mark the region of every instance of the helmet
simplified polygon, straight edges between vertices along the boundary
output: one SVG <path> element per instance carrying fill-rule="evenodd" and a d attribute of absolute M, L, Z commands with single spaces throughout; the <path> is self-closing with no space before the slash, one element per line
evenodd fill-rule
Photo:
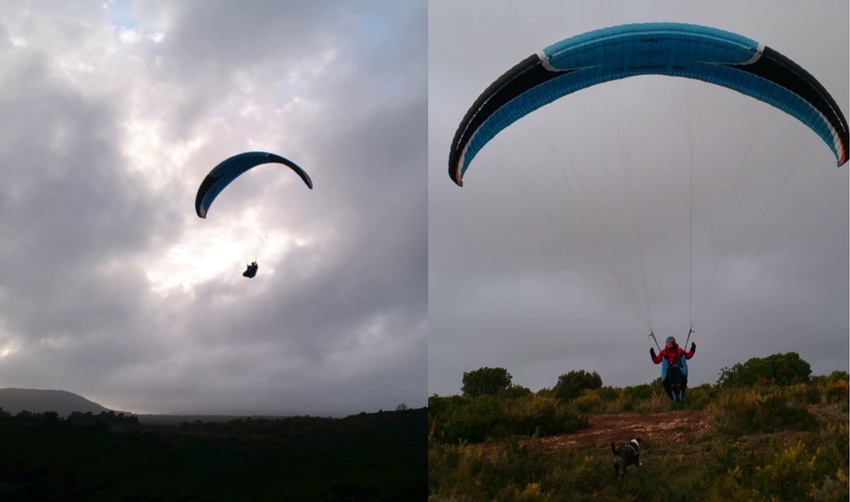
<path fill-rule="evenodd" d="M 676 341 L 675 337 L 671 336 L 670 336 L 666 338 L 665 342 L 668 343 L 676 343 Z"/>

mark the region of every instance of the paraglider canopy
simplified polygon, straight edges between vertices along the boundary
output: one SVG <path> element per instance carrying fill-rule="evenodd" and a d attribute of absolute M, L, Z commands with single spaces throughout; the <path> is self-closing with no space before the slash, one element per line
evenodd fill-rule
<path fill-rule="evenodd" d="M 313 188 L 312 180 L 302 168 L 289 160 L 273 153 L 261 152 L 245 152 L 228 158 L 213 168 L 200 185 L 196 196 L 195 207 L 197 215 L 201 218 L 205 218 L 210 206 L 217 196 L 235 179 L 247 171 L 259 165 L 271 163 L 278 163 L 290 167 L 304 182 L 309 188 Z"/>
<path fill-rule="evenodd" d="M 448 153 L 448 175 L 460 187 L 476 156 L 495 138 L 514 123 L 564 97 L 563 102 L 603 96 L 586 90 L 594 86 L 623 79 L 622 89 L 639 84 L 629 77 L 644 76 L 679 77 L 704 82 L 765 103 L 787 114 L 824 141 L 840 167 L 848 162 L 848 125 L 844 115 L 828 90 L 800 65 L 770 47 L 743 36 L 709 27 L 677 23 L 646 23 L 609 27 L 567 38 L 540 50 L 515 64 L 484 89 L 459 122 Z M 590 164 L 556 144 L 545 145 L 542 133 L 522 142 L 509 135 L 505 144 L 523 144 L 522 157 L 502 156 L 512 166 L 496 174 L 517 177 L 516 189 L 524 194 L 523 203 L 539 207 L 543 224 L 552 223 L 554 247 L 573 245 L 611 290 L 621 298 L 651 333 L 653 327 L 640 226 L 630 165 L 629 124 L 623 124 L 624 136 L 615 124 L 609 129 L 597 129 L 609 144 L 622 143 L 622 159 L 609 155 L 617 149 L 594 149 Z M 694 165 L 707 161 L 693 143 L 697 133 L 689 129 L 687 139 L 691 142 L 685 166 L 690 169 L 687 190 L 688 211 L 668 211 L 687 215 L 690 323 L 692 329 L 731 268 L 718 267 L 719 258 L 731 262 L 739 256 L 772 200 L 756 210 L 732 211 L 746 194 L 741 188 L 751 179 L 736 175 L 731 195 L 715 198 L 726 206 L 718 212 L 694 203 Z M 601 185 L 609 179 L 605 165 L 621 165 L 623 194 L 619 201 L 606 184 L 605 196 L 593 201 L 594 190 L 587 190 L 579 171 L 598 172 Z M 693 282 L 700 269 L 694 266 L 694 221 L 722 216 L 722 224 L 716 225 L 717 239 L 697 239 L 696 246 L 709 261 L 702 286 Z M 570 130 L 578 130 L 588 114 L 561 114 L 557 120 L 568 122 Z M 553 178 L 530 179 L 526 166 L 543 166 L 538 172 Z M 740 218 L 750 217 L 751 227 L 731 230 Z M 586 123 L 607 127 L 603 113 Z M 551 149 L 555 158 L 543 161 L 536 154 Z M 598 108 L 616 107 L 617 101 L 590 103 Z M 665 165 L 682 163 L 672 156 L 659 156 Z M 629 205 L 628 222 L 614 219 Z M 587 229 L 586 235 L 569 234 L 581 224 Z M 788 176 L 775 177 L 777 186 L 774 197 Z M 785 163 L 751 162 L 773 168 Z M 631 275 L 625 266 L 633 263 L 638 272 Z M 634 253 L 624 253 L 625 246 L 634 243 Z M 750 162 L 741 160 L 739 175 Z M 701 104 L 705 109 L 713 105 L 707 100 Z M 560 185 L 548 184 L 558 176 Z M 530 117 L 530 125 L 541 124 Z M 496 152 L 488 161 L 495 164 Z M 657 118 L 670 116 L 664 111 Z"/>
<path fill-rule="evenodd" d="M 770 104 L 793 116 L 817 134 L 832 150 L 840 167 L 848 161 L 848 127 L 845 117 L 830 94 L 812 75 L 793 61 L 763 44 L 736 34 L 703 26 L 675 23 L 646 23 L 610 27 L 567 38 L 528 57 L 503 74 L 481 94 L 463 118 L 454 136 L 449 157 L 448 175 L 459 187 L 472 160 L 482 148 L 502 130 L 531 112 L 563 96 L 601 83 L 638 75 L 662 75 L 695 79 L 726 87 Z"/>

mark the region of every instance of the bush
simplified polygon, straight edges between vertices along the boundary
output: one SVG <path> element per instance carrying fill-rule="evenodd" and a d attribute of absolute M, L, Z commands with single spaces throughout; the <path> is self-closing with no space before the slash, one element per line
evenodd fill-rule
<path fill-rule="evenodd" d="M 452 396 L 439 403 L 436 410 L 431 409 L 431 402 L 439 400 L 434 398 L 429 399 L 429 418 L 432 437 L 437 441 L 456 444 L 462 441 L 474 443 L 485 441 L 489 436 L 497 432 L 503 419 L 502 401 L 492 396 L 482 396 L 474 398 Z"/>
<path fill-rule="evenodd" d="M 786 395 L 789 401 L 798 404 L 816 404 L 821 402 L 821 389 L 816 385 L 800 383 L 787 387 L 786 391 Z"/>
<path fill-rule="evenodd" d="M 848 395 L 850 391 L 847 380 L 840 380 L 836 381 L 831 381 L 824 385 L 823 395 L 827 403 L 848 403 Z"/>
<path fill-rule="evenodd" d="M 670 402 L 669 398 L 663 390 L 660 379 L 657 379 L 651 383 L 628 387 L 623 388 L 616 397 L 607 407 L 607 411 L 612 413 L 635 412 L 645 412 L 668 411 Z"/>
<path fill-rule="evenodd" d="M 846 472 L 848 464 L 848 450 L 847 446 L 850 442 L 848 434 L 849 425 L 846 419 L 830 423 L 814 437 L 809 442 L 809 452 L 814 448 L 812 481 L 812 485 L 821 485 L 813 489 L 811 495 L 813 500 L 827 501 L 838 500 L 847 500 L 848 488 L 848 480 Z M 834 493 L 842 493 L 844 498 L 836 497 Z"/>
<path fill-rule="evenodd" d="M 731 368 L 723 368 L 717 383 L 718 387 L 727 388 L 763 386 L 775 385 L 780 386 L 788 386 L 798 383 L 805 383 L 809 381 L 811 370 L 810 364 L 801 359 L 797 353 L 791 352 L 784 354 L 776 354 L 763 358 L 752 358 L 743 363 L 736 364 Z"/>
<path fill-rule="evenodd" d="M 533 395 L 517 398 L 506 398 L 502 396 L 481 396 L 474 398 L 458 397 L 442 398 L 435 396 L 429 399 L 429 416 L 432 439 L 439 442 L 454 444 L 461 442 L 479 443 L 489 439 L 505 438 L 513 435 L 536 436 L 544 436 L 575 431 L 589 426 L 587 419 L 580 416 L 568 406 L 552 397 Z"/>
<path fill-rule="evenodd" d="M 623 394 L 628 397 L 641 400 L 641 399 L 646 400 L 650 399 L 657 389 L 662 389 L 660 377 L 650 383 L 627 387 L 623 388 Z"/>
<path fill-rule="evenodd" d="M 717 389 L 710 384 L 701 384 L 701 385 L 687 389 L 685 402 L 689 408 L 698 410 L 705 409 L 709 404 L 715 400 L 718 394 Z"/>
<path fill-rule="evenodd" d="M 830 382 L 837 382 L 841 381 L 848 382 L 850 379 L 850 374 L 846 371 L 840 370 L 836 370 L 831 373 L 827 377 Z"/>
<path fill-rule="evenodd" d="M 601 388 L 597 391 L 597 395 L 604 401 L 615 401 L 618 397 L 621 394 L 622 390 L 618 388 L 614 388 L 609 386 L 606 386 Z"/>
<path fill-rule="evenodd" d="M 574 409 L 582 413 L 588 413 L 593 410 L 598 412 L 602 410 L 603 401 L 598 393 L 586 391 L 584 394 L 574 399 L 571 403 Z"/>
<path fill-rule="evenodd" d="M 499 396 L 506 398 L 514 398 L 531 396 L 533 394 L 531 390 L 525 387 L 520 386 L 514 384 L 503 390 L 499 392 Z"/>
<path fill-rule="evenodd" d="M 485 395 L 495 395 L 507 389 L 511 386 L 512 377 L 506 369 L 502 368 L 494 368 L 485 367 L 469 372 L 464 372 L 462 382 L 462 394 L 467 397 L 475 397 Z"/>
<path fill-rule="evenodd" d="M 602 380 L 597 372 L 589 373 L 584 370 L 575 370 L 560 376 L 557 383 L 553 389 L 555 396 L 566 401 L 571 400 L 581 395 L 584 390 L 594 390 L 602 387 Z"/>
<path fill-rule="evenodd" d="M 776 500 L 804 500 L 807 496 L 813 481 L 815 463 L 802 442 L 798 442 L 782 450 L 767 464 L 756 468 L 753 480 L 760 492 Z"/>
<path fill-rule="evenodd" d="M 721 396 L 713 403 L 707 407 L 707 412 L 712 418 L 718 433 L 736 437 L 757 432 L 768 433 L 783 430 L 799 431 L 806 430 L 815 430 L 818 426 L 816 418 L 801 406 L 793 406 L 788 403 L 787 396 L 782 392 L 771 392 L 764 396 L 752 391 L 734 392 L 730 391 Z"/>

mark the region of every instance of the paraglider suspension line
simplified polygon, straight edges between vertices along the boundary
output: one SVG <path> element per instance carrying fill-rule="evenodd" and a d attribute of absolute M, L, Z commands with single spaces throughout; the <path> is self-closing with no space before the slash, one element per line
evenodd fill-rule
<path fill-rule="evenodd" d="M 689 330 L 685 345 L 687 347 L 692 333 L 694 333 L 693 327 L 696 321 L 693 303 L 693 236 L 694 204 L 694 145 L 695 141 L 693 135 L 695 134 L 692 126 L 689 130 L 690 139 L 689 143 L 689 307 L 690 317 Z"/>
<path fill-rule="evenodd" d="M 656 346 L 660 353 L 661 350 L 654 333 L 652 330 L 648 336 L 652 338 L 654 341 Z"/>

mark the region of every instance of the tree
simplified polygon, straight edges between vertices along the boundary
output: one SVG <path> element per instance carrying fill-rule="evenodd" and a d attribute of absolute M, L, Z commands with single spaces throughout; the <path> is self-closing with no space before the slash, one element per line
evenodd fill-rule
<path fill-rule="evenodd" d="M 718 387 L 747 387 L 761 385 L 768 385 L 787 386 L 798 383 L 805 383 L 809 381 L 812 367 L 795 352 L 790 352 L 783 354 L 774 354 L 765 358 L 752 358 L 743 363 L 737 363 L 731 368 L 723 368 L 717 383 Z"/>
<path fill-rule="evenodd" d="M 602 380 L 597 372 L 589 373 L 584 370 L 573 370 L 566 374 L 559 376 L 557 384 L 553 387 L 553 394 L 557 397 L 564 400 L 571 400 L 581 395 L 584 389 L 593 390 L 598 389 L 602 387 Z"/>
<path fill-rule="evenodd" d="M 827 377 L 830 382 L 846 381 L 850 380 L 850 375 L 847 371 L 839 370 L 835 370 L 829 374 Z"/>
<path fill-rule="evenodd" d="M 499 396 L 505 398 L 520 398 L 530 396 L 534 393 L 529 389 L 525 387 L 515 384 L 510 385 L 510 386 L 499 392 Z"/>
<path fill-rule="evenodd" d="M 483 367 L 479 369 L 469 372 L 464 372 L 463 379 L 463 385 L 461 389 L 463 395 L 469 397 L 475 397 L 483 395 L 495 395 L 511 386 L 512 376 L 503 368 L 495 368 Z"/>

